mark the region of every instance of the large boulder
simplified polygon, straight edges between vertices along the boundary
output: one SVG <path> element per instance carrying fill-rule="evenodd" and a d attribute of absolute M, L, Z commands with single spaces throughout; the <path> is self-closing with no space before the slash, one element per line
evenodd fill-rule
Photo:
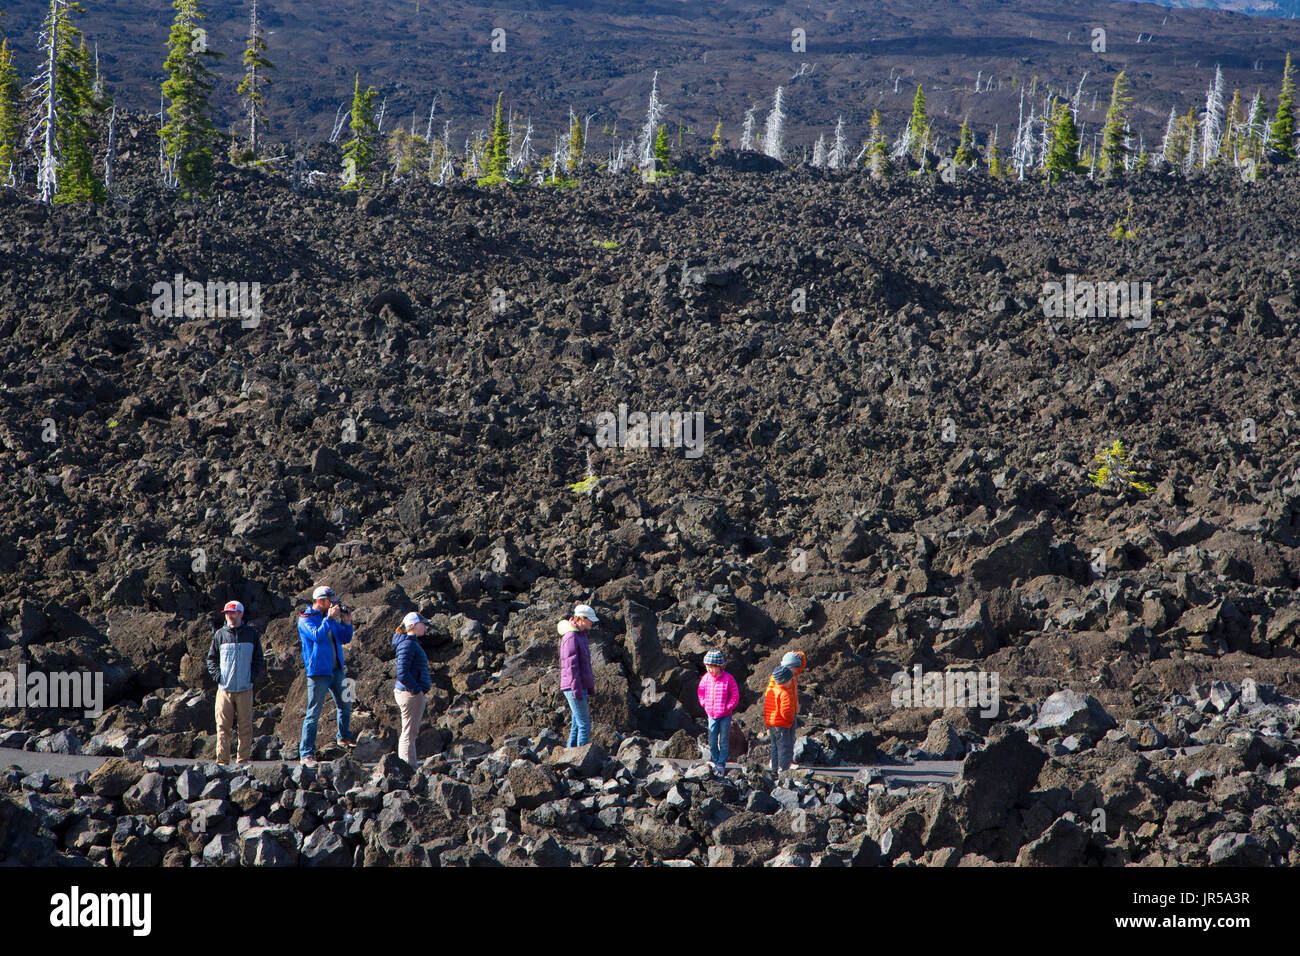
<path fill-rule="evenodd" d="M 1085 734 L 1095 741 L 1116 725 L 1116 721 L 1107 713 L 1101 703 L 1091 696 L 1067 689 L 1051 694 L 1041 707 L 1037 718 L 1029 729 L 1041 739 L 1062 738 L 1078 734 Z"/>

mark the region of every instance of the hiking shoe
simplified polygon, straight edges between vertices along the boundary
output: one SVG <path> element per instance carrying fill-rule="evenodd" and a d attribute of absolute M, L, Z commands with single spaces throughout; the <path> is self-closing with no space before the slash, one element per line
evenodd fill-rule
<path fill-rule="evenodd" d="M 305 757 L 301 759 L 301 765 L 308 769 L 317 769 L 318 763 L 316 759 L 312 757 Z"/>

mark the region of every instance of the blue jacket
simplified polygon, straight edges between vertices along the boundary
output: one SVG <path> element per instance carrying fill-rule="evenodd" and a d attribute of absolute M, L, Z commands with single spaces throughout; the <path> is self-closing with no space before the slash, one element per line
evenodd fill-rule
<path fill-rule="evenodd" d="M 397 653 L 396 657 L 397 665 L 396 688 L 408 693 L 426 693 L 432 688 L 432 683 L 426 655 L 417 638 L 413 635 L 398 632 L 393 635 L 392 641 Z"/>
<path fill-rule="evenodd" d="M 298 628 L 307 677 L 331 676 L 335 670 L 343 670 L 344 663 L 341 645 L 350 642 L 353 636 L 353 625 L 330 619 L 322 610 L 310 607 L 299 613 Z"/>

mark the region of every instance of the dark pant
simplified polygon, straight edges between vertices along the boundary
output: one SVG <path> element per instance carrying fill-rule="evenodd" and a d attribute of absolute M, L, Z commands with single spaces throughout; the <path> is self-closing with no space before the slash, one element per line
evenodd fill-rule
<path fill-rule="evenodd" d="M 771 753 L 771 765 L 774 772 L 778 772 L 788 769 L 793 760 L 794 734 L 794 728 L 768 727 L 769 733 Z"/>

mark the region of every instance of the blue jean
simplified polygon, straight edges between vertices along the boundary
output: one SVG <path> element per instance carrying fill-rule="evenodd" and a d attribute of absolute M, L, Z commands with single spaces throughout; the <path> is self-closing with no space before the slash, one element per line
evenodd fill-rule
<path fill-rule="evenodd" d="M 717 718 L 708 718 L 708 740 L 710 751 L 710 759 L 714 766 L 721 770 L 725 769 L 729 748 L 729 736 L 732 714 Z"/>
<path fill-rule="evenodd" d="M 590 692 L 584 691 L 581 698 L 576 698 L 573 690 L 564 690 L 563 693 L 569 705 L 571 712 L 571 727 L 567 746 L 571 747 L 584 745 L 589 742 L 591 725 L 589 707 Z"/>
<path fill-rule="evenodd" d="M 327 693 L 334 698 L 337 714 L 337 737 L 341 740 L 350 736 L 350 721 L 352 705 L 344 693 L 344 672 L 341 668 L 334 671 L 331 676 L 307 677 L 307 705 L 301 731 L 300 758 L 314 758 L 318 720 L 322 711 Z"/>
<path fill-rule="evenodd" d="M 768 727 L 770 740 L 771 756 L 771 765 L 774 772 L 779 772 L 788 769 L 793 760 L 794 736 L 794 728 L 773 727 Z"/>

